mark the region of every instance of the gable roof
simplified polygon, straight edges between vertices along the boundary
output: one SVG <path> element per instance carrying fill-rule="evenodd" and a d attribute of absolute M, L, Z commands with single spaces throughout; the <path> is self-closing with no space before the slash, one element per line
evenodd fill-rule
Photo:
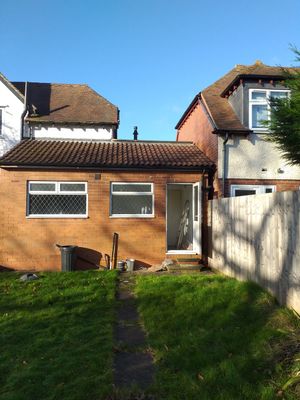
<path fill-rule="evenodd" d="M 270 66 L 266 65 L 259 61 L 258 61 L 251 65 L 237 65 L 225 75 L 211 85 L 206 88 L 201 92 L 197 94 L 177 124 L 175 129 L 179 129 L 199 99 L 202 101 L 209 115 L 215 131 L 220 131 L 243 132 L 247 133 L 251 131 L 242 124 L 230 104 L 228 100 L 224 98 L 224 94 L 234 83 L 243 78 L 261 78 L 284 79 L 284 69 L 291 71 L 300 69 L 296 68 L 286 68 Z"/>
<path fill-rule="evenodd" d="M 190 170 L 194 171 L 205 170 L 214 168 L 214 163 L 198 149 L 195 145 L 190 142 L 158 142 L 136 141 L 80 141 L 27 139 L 22 141 L 0 159 L 0 167 L 16 166 L 21 167 L 75 168 L 128 169 L 138 170 L 145 169 L 161 169 Z"/>
<path fill-rule="evenodd" d="M 24 102 L 24 95 L 8 80 L 1 72 L 0 75 L 0 81 L 14 93 L 17 98 L 23 102 Z"/>
<path fill-rule="evenodd" d="M 110 124 L 118 125 L 118 108 L 93 90 L 88 85 L 82 84 L 65 84 L 43 83 L 37 83 L 27 82 L 27 101 L 29 110 L 29 114 L 26 120 L 30 122 L 57 124 L 89 124 L 93 125 Z M 25 93 L 25 82 L 11 82 L 16 91 L 24 97 Z"/>

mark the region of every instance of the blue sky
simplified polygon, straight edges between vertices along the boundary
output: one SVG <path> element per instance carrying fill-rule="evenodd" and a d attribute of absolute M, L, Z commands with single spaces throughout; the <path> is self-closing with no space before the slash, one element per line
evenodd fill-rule
<path fill-rule="evenodd" d="M 176 134 L 174 127 L 182 114 L 196 93 L 223 75 L 236 64 L 252 64 L 257 58 L 270 65 L 292 65 L 294 56 L 289 49 L 290 42 L 300 48 L 300 0 L 210 0 L 105 0 L 11 0 L 1 4 L 1 15 L 0 34 L 1 48 L 0 71 L 11 80 L 71 83 L 86 83 L 119 107 L 121 122 L 119 132 L 119 138 L 132 138 L 133 126 L 139 126 L 140 139 L 175 140 Z"/>

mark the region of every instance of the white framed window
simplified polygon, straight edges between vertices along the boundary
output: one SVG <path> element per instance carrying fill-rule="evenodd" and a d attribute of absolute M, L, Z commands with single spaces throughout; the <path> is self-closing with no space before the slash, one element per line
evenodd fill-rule
<path fill-rule="evenodd" d="M 87 184 L 86 182 L 42 181 L 29 181 L 27 184 L 27 217 L 42 218 L 86 218 L 88 215 L 88 201 Z"/>
<path fill-rule="evenodd" d="M 148 183 L 116 182 L 112 182 L 111 185 L 110 208 L 110 217 L 136 218 L 145 218 L 154 217 L 154 187 L 153 183 Z"/>
<path fill-rule="evenodd" d="M 231 196 L 234 197 L 242 196 L 259 194 L 272 193 L 276 191 L 276 186 L 272 185 L 231 185 Z"/>
<path fill-rule="evenodd" d="M 276 90 L 258 89 L 249 89 L 249 125 L 250 129 L 261 131 L 267 130 L 263 125 L 262 121 L 270 119 L 271 112 L 270 99 L 284 99 L 288 98 L 290 91 L 281 89 Z"/>

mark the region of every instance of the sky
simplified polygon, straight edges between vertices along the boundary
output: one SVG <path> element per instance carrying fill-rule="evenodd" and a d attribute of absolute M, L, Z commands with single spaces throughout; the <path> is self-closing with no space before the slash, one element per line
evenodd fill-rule
<path fill-rule="evenodd" d="M 230 70 L 236 64 L 252 64 L 258 59 L 269 65 L 293 66 L 294 56 L 289 48 L 291 44 L 300 48 L 300 0 L 150 0 L 11 0 L 1 2 L 0 47 L 0 70 L 9 80 L 39 82 L 68 83 L 86 83 L 120 108 L 120 125 L 118 133 L 120 139 L 132 139 L 133 126 L 138 126 L 140 140 L 176 140 L 175 126 L 195 95 Z"/>

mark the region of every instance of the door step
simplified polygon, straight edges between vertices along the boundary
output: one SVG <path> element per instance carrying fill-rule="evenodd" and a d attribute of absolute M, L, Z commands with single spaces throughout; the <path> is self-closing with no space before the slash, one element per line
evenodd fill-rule
<path fill-rule="evenodd" d="M 200 270 L 202 266 L 201 264 L 185 264 L 187 263 L 181 264 L 180 263 L 178 264 L 168 266 L 168 270 L 173 272 L 174 271 L 200 271 Z"/>
<path fill-rule="evenodd" d="M 178 257 L 176 260 L 179 264 L 186 263 L 191 264 L 195 264 L 195 263 L 199 264 L 201 263 L 201 259 L 199 258 L 194 257 L 190 257 L 182 258 Z"/>

